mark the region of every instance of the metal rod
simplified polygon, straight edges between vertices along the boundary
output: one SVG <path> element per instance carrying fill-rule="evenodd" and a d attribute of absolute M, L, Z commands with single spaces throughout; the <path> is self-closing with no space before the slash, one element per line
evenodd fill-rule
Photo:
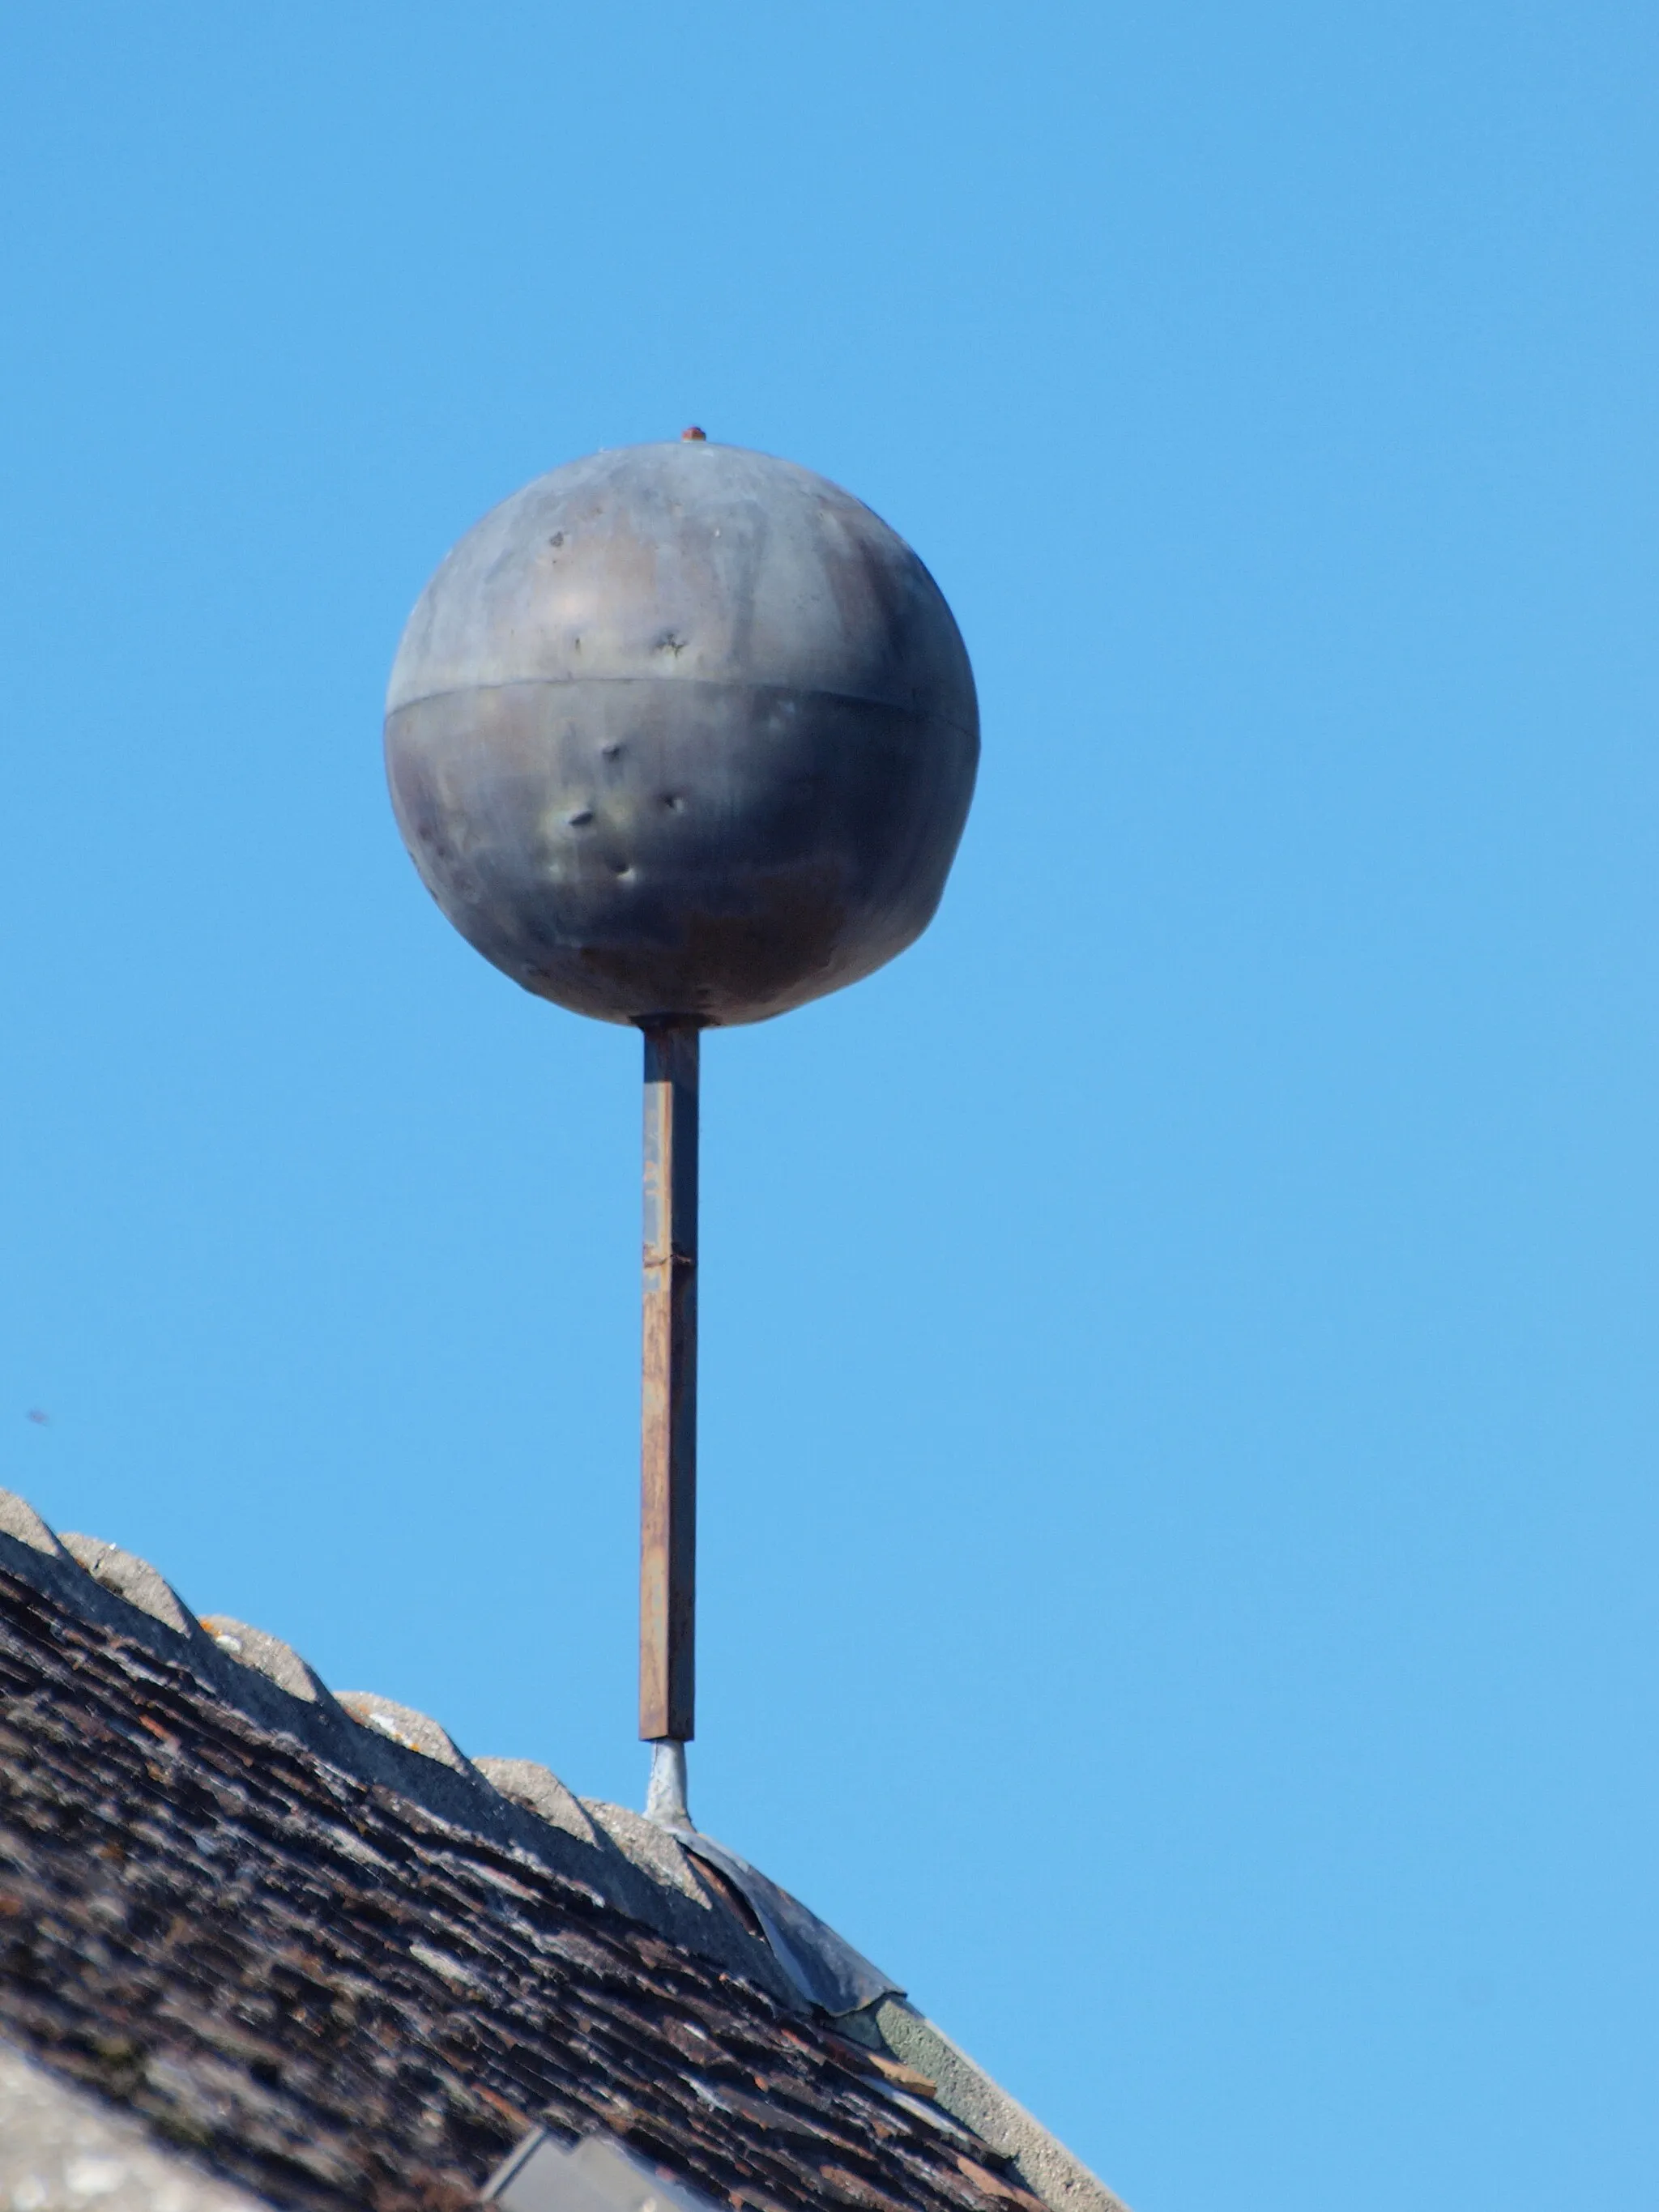
<path fill-rule="evenodd" d="M 644 1741 L 685 1742 L 695 1734 L 695 1648 L 697 1176 L 700 1036 L 693 1022 L 662 1022 L 645 1029 L 644 1069 L 640 1735 Z"/>

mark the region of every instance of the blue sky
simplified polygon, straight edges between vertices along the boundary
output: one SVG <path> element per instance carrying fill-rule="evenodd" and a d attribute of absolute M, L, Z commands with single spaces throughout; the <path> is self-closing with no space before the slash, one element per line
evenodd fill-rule
<path fill-rule="evenodd" d="M 957 609 L 980 678 L 986 745 L 976 807 L 934 928 L 878 978 L 705 1050 L 700 1819 L 841 1926 L 1143 2212 L 1648 2203 L 1656 2163 L 1655 1391 L 1655 256 L 1659 24 L 1635 6 L 1539 5 L 460 8 L 351 6 L 11 9 L 0 29 L 0 456 L 5 501 L 0 1475 L 48 1515 L 150 1557 L 192 1601 L 285 1634 L 329 1679 L 429 1710 L 471 1751 L 542 1757 L 582 1792 L 641 1799 L 633 1711 L 638 1045 L 524 997 L 448 930 L 402 854 L 382 787 L 379 704 L 403 618 L 442 551 L 493 502 L 562 459 L 700 423 L 845 483 L 914 542 Z"/>

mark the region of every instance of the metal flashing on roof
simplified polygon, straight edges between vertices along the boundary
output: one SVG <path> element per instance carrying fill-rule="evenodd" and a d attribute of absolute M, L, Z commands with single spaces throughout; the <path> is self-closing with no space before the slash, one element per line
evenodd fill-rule
<path fill-rule="evenodd" d="M 902 1997 L 906 1992 L 804 1905 L 736 1853 L 697 1830 L 688 1808 L 685 1745 L 675 1740 L 654 1741 L 645 1818 L 734 1887 L 741 1902 L 799 1995 L 819 2010 L 836 2017 L 859 2012 L 890 1996 Z"/>
<path fill-rule="evenodd" d="M 732 1881 L 751 1908 L 781 1965 L 803 1996 L 825 2013 L 836 2017 L 859 2012 L 888 1996 L 903 1997 L 903 1988 L 872 1963 L 801 1903 L 732 1850 L 691 1828 L 671 1830 L 685 1850 L 706 1862 Z"/>

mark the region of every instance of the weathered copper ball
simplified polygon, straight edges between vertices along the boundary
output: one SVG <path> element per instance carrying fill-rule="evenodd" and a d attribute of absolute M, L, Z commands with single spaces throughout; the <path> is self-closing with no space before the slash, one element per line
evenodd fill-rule
<path fill-rule="evenodd" d="M 398 824 L 425 884 L 464 937 L 526 989 L 577 1012 L 626 1024 L 676 1016 L 720 1025 L 767 1018 L 864 976 L 913 942 L 936 909 L 971 799 L 979 748 L 975 695 L 966 650 L 943 596 L 915 554 L 866 507 L 823 478 L 773 457 L 694 440 L 605 452 L 543 476 L 484 517 L 441 565 L 409 620 L 391 679 L 386 726 L 387 769 Z"/>

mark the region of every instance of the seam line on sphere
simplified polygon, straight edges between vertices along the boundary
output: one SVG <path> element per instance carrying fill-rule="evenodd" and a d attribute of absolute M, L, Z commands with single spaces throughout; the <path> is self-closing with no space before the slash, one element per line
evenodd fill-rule
<path fill-rule="evenodd" d="M 702 678 L 675 678 L 644 673 L 629 676 L 571 676 L 526 678 L 438 690 L 404 699 L 385 709 L 387 716 L 440 700 L 521 689 L 553 689 L 586 685 L 667 683 L 689 689 L 728 690 L 739 689 L 799 698 L 842 700 L 940 725 L 968 738 L 976 735 L 971 727 L 939 712 L 927 713 L 872 695 L 782 684 L 742 684 L 732 679 Z"/>

